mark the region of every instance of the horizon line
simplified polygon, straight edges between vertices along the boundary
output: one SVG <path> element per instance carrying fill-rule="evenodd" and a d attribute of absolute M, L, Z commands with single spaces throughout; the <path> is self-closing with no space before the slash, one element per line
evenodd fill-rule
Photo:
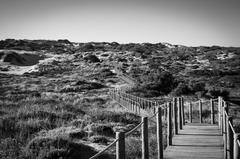
<path fill-rule="evenodd" d="M 175 46 L 179 46 L 192 47 L 212 47 L 216 46 L 230 48 L 228 47 L 240 48 L 240 44 L 239 46 L 225 45 L 212 44 L 208 45 L 192 45 L 180 44 L 176 44 L 169 42 L 148 42 L 144 41 L 140 42 L 132 41 L 133 42 L 128 41 L 128 42 L 110 41 L 73 41 L 68 39 L 68 38 L 48 39 L 47 38 L 31 39 L 32 38 L 28 39 L 24 38 L 25 39 L 18 38 L 20 39 L 16 38 L 7 38 L 3 39 L 0 39 L 0 41 L 3 41 L 8 39 L 19 40 L 28 40 L 32 41 L 37 40 L 44 40 L 48 41 L 46 40 L 52 41 L 63 40 L 67 40 L 73 43 L 105 43 L 103 42 L 107 43 L 111 43 L 115 42 L 119 44 L 143 44 L 147 43 L 154 44 L 160 44 L 158 43 L 165 44 L 163 43 L 168 44 Z"/>

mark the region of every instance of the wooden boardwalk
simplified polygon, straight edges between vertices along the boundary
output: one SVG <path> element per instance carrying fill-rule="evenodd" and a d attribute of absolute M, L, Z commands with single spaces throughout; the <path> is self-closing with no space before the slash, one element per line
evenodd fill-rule
<path fill-rule="evenodd" d="M 188 124 L 183 127 L 183 130 L 180 130 L 178 135 L 173 136 L 173 142 L 172 146 L 168 146 L 164 152 L 164 159 L 222 159 L 224 158 L 223 137 L 220 133 L 220 131 L 217 125 L 203 124 L 195 123 L 191 123 L 193 124 Z"/>

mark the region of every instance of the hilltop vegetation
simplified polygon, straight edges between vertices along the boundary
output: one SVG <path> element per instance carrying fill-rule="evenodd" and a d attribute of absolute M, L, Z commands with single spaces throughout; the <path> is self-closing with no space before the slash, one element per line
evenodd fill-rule
<path fill-rule="evenodd" d="M 116 66 L 122 72 L 135 80 L 136 84 L 129 92 L 138 96 L 168 100 L 173 96 L 183 95 L 203 98 L 216 97 L 220 94 L 226 98 L 240 95 L 240 48 L 215 46 L 209 47 L 189 47 L 162 43 L 152 44 L 148 43 L 138 44 L 119 44 L 115 42 L 109 43 L 105 42 L 75 43 L 65 40 L 20 40 L 9 39 L 0 41 L 0 137 L 0 158 L 38 159 L 67 158 L 75 158 L 81 156 L 88 158 L 103 148 L 114 139 L 116 131 L 122 130 L 127 131 L 140 122 L 140 117 L 125 110 L 111 100 L 107 94 L 109 88 L 117 87 L 126 84 L 118 78 L 116 72 Z M 127 140 L 127 145 L 131 146 L 131 142 L 138 143 L 140 142 L 136 134 Z M 132 147 L 128 148 L 132 156 L 140 153 Z M 101 158 L 111 158 L 114 153 L 110 151 Z M 154 145 L 150 151 L 154 154 Z"/>

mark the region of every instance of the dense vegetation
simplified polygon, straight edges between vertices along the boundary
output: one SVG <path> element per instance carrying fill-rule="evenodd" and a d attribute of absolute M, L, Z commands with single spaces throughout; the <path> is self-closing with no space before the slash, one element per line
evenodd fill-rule
<path fill-rule="evenodd" d="M 26 51 L 41 55 L 41 59 L 54 57 L 54 60 L 37 64 L 37 70 L 32 72 L 26 72 L 21 75 L 7 74 L 12 69 L 9 64 L 6 68 L 6 63 L 1 63 L 0 68 L 0 140 L 0 158 L 38 159 L 65 158 L 70 159 L 84 156 L 88 158 L 114 140 L 116 130 L 128 131 L 140 122 L 140 117 L 123 109 L 109 98 L 107 94 L 109 88 L 118 87 L 125 84 L 117 76 L 115 67 L 119 68 L 119 72 L 131 77 L 135 84 L 129 92 L 138 96 L 170 100 L 172 96 L 188 96 L 188 98 L 214 98 L 220 95 L 226 98 L 239 97 L 240 93 L 240 48 L 215 46 L 209 47 L 188 47 L 163 43 L 152 44 L 148 43 L 140 44 L 119 44 L 115 42 L 109 43 L 104 42 L 98 43 L 94 42 L 88 43 L 73 43 L 67 40 L 20 40 L 9 39 L 0 41 L 0 58 L 17 65 L 16 59 L 27 62 L 26 57 L 18 52 Z M 141 155 L 137 148 L 141 148 L 139 134 L 135 134 L 126 140 L 128 158 L 137 157 L 141 159 Z M 151 155 L 154 155 L 156 147 L 154 136 L 150 136 Z M 6 51 L 10 50 L 14 57 L 6 59 Z M 111 158 L 114 153 L 110 151 L 101 158 Z M 235 111 L 235 116 L 239 115 Z"/>

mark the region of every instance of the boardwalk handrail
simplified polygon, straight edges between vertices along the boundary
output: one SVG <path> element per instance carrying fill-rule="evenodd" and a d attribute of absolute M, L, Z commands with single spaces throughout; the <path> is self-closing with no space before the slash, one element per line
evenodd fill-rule
<path fill-rule="evenodd" d="M 114 88 L 116 89 L 110 89 L 109 92 L 109 96 L 119 104 L 124 107 L 134 112 L 135 113 L 140 114 L 141 111 L 144 110 L 148 112 L 156 113 L 156 107 L 160 107 L 164 108 L 164 106 L 166 103 L 161 104 L 158 102 L 154 100 L 151 100 L 135 96 L 128 93 L 127 93 L 121 89 Z"/>
<path fill-rule="evenodd" d="M 151 100 L 144 98 L 139 97 L 129 94 L 124 91 L 129 88 L 122 89 L 124 88 L 116 89 L 109 89 L 109 96 L 114 100 L 120 105 L 125 108 L 132 111 L 137 114 L 141 116 L 141 111 L 145 110 L 149 112 L 149 111 L 153 113 L 153 116 L 149 117 L 142 117 L 142 121 L 137 125 L 133 128 L 127 132 L 116 132 L 116 139 L 109 145 L 101 151 L 94 155 L 89 159 L 95 159 L 101 155 L 111 147 L 116 144 L 116 159 L 125 159 L 125 138 L 135 132 L 138 128 L 142 128 L 141 134 L 142 140 L 142 159 L 149 159 L 148 140 L 148 121 L 152 121 L 152 118 L 156 117 L 156 121 L 157 129 L 156 133 L 157 135 L 158 159 L 163 159 L 163 141 L 162 126 L 163 128 L 162 119 L 162 112 L 166 113 L 165 116 L 167 120 L 167 140 L 168 146 L 172 145 L 172 130 L 174 130 L 174 135 L 178 134 L 178 129 L 182 129 L 185 124 L 184 102 L 183 97 L 174 98 L 171 102 L 167 102 L 161 105 L 158 101 Z M 199 103 L 200 124 L 202 121 L 202 117 L 201 113 L 202 109 L 202 104 L 210 101 L 211 111 L 211 123 L 214 124 L 214 102 L 218 101 L 218 104 L 222 102 L 219 102 L 220 98 L 216 99 L 194 101 L 189 103 L 189 112 L 193 111 L 190 109 L 192 104 Z M 240 140 L 236 139 L 236 144 L 234 144 L 234 148 L 236 147 L 239 151 Z M 127 79 L 127 77 L 122 74 L 121 73 L 121 77 L 126 78 L 125 80 L 133 85 L 135 83 Z M 219 121 L 224 121 L 222 116 L 219 115 Z M 229 129 L 233 129 L 233 127 L 230 123 L 231 128 Z M 218 109 L 220 115 L 220 109 Z M 236 136 L 234 132 L 234 136 Z"/>
<path fill-rule="evenodd" d="M 220 123 L 219 126 L 221 130 L 223 135 L 224 145 L 224 159 L 239 159 L 240 157 L 240 134 L 235 131 L 233 124 L 233 120 L 232 116 L 229 115 L 229 109 L 228 102 L 226 101 L 221 97 L 218 98 L 219 102 L 219 108 L 221 108 L 219 112 L 221 117 Z"/>
<path fill-rule="evenodd" d="M 126 97 L 131 98 L 134 100 L 139 101 L 141 100 L 147 102 L 152 102 L 150 103 L 158 102 L 154 100 L 150 100 L 145 98 L 140 97 L 127 93 L 123 90 L 119 88 L 113 88 L 115 89 L 111 89 L 110 92 L 113 92 L 111 91 L 116 92 L 117 92 L 122 95 L 126 95 Z M 162 105 L 164 105 L 163 103 Z"/>
<path fill-rule="evenodd" d="M 121 88 L 109 89 L 109 96 L 116 102 L 123 107 L 141 116 L 141 111 L 145 110 L 149 112 L 153 112 L 153 116 L 149 117 L 142 117 L 142 122 L 141 122 L 133 128 L 127 132 L 116 132 L 116 139 L 109 145 L 104 149 L 93 156 L 89 159 L 95 159 L 98 157 L 115 144 L 116 144 L 116 159 L 125 159 L 125 138 L 135 132 L 138 128 L 142 128 L 141 134 L 142 138 L 142 159 L 149 159 L 148 140 L 148 121 L 152 121 L 152 118 L 156 117 L 157 133 L 156 131 L 157 136 L 157 140 L 158 154 L 157 159 L 163 159 L 163 143 L 162 138 L 163 140 L 162 127 L 163 127 L 162 122 L 162 111 L 167 120 L 167 146 L 172 146 L 172 139 L 173 135 L 178 135 L 178 129 L 182 129 L 185 124 L 185 120 L 184 105 L 184 101 L 183 97 L 175 97 L 171 102 L 167 102 L 161 105 L 158 101 L 139 97 L 126 93 L 126 90 L 131 89 L 131 87 L 123 87 Z M 210 103 L 211 113 L 211 123 L 215 125 L 214 118 L 214 102 L 218 101 L 218 122 L 220 127 L 223 120 L 223 115 L 219 115 L 222 111 L 222 110 L 219 104 L 221 105 L 220 98 L 216 99 L 204 100 L 199 100 L 195 102 L 189 102 L 189 120 L 191 123 L 192 109 L 192 104 L 199 104 L 200 124 L 202 121 L 202 104 L 208 102 Z M 133 81 L 128 77 L 122 73 L 120 75 L 118 70 L 118 76 L 127 82 L 131 86 L 133 86 L 135 81 Z M 238 138 L 233 146 L 239 149 L 240 142 Z M 230 129 L 233 129 L 232 132 L 235 132 L 233 126 L 229 124 Z"/>
<path fill-rule="evenodd" d="M 135 96 L 127 93 L 120 89 L 109 89 L 109 96 L 114 100 L 120 105 L 130 110 L 134 110 L 133 112 L 140 115 L 141 111 L 145 109 L 146 110 L 154 110 L 152 116 L 148 118 L 149 117 L 142 117 L 142 122 L 141 122 L 133 128 L 127 132 L 121 132 L 122 136 L 121 140 L 117 134 L 116 139 L 109 145 L 101 151 L 94 155 L 89 159 L 95 159 L 101 155 L 111 147 L 116 144 L 116 154 L 117 158 L 121 159 L 125 159 L 125 150 L 125 146 L 123 146 L 125 142 L 125 138 L 130 135 L 134 132 L 141 127 L 142 129 L 141 136 L 142 134 L 142 149 L 143 159 L 149 159 L 148 140 L 148 131 L 147 127 L 148 121 L 152 121 L 152 118 L 156 117 L 157 129 L 157 135 L 158 155 L 158 159 L 163 159 L 163 143 L 162 138 L 163 140 L 162 127 L 162 110 L 166 109 L 167 119 L 167 144 L 168 146 L 172 145 L 172 136 L 178 134 L 178 129 L 182 129 L 182 127 L 185 123 L 184 112 L 184 101 L 182 97 L 174 98 L 172 102 L 168 102 L 163 104 L 159 104 L 155 101 L 153 101 Z M 211 99 L 203 102 L 210 102 L 211 108 L 211 117 L 214 116 L 214 103 L 217 99 Z M 202 104 L 202 100 L 195 102 L 196 103 Z M 238 139 L 236 144 L 240 145 Z M 233 130 L 233 125 L 229 124 Z M 174 134 L 172 135 L 172 130 L 174 130 Z M 219 122 L 220 120 L 222 118 L 219 118 Z M 119 157 L 123 155 L 124 157 Z M 214 121 L 214 118 L 211 119 Z M 214 124 L 214 122 L 211 123 Z M 123 145 L 121 146 L 118 145 Z"/>
<path fill-rule="evenodd" d="M 161 108 L 159 111 L 158 109 L 150 119 L 149 119 L 146 117 L 142 117 L 142 122 L 141 122 L 136 126 L 129 131 L 125 133 L 124 134 L 124 138 L 130 135 L 134 132 L 140 127 L 142 126 L 142 141 L 145 146 L 143 146 L 143 155 L 148 156 L 148 141 L 146 133 L 148 133 L 148 129 L 147 122 L 146 120 L 150 120 L 152 118 L 159 115 L 160 112 L 161 114 Z M 95 159 L 101 155 L 106 151 L 120 140 L 121 139 L 116 137 L 116 139 L 114 141 L 101 151 L 96 154 L 89 159 Z M 119 93 L 120 92 L 116 92 L 113 94 L 110 93 L 110 97 L 112 95 L 116 97 L 117 95 L 119 98 L 120 99 L 122 94 L 123 97 L 124 96 L 129 94 L 121 92 L 120 91 L 121 95 L 117 93 Z M 121 102 L 125 102 L 123 100 L 116 100 L 117 103 L 125 107 L 127 107 Z M 155 105 L 156 107 L 160 108 L 164 105 Z M 157 124 L 158 130 L 160 126 L 160 125 Z M 118 149 L 117 152 L 121 153 Z M 162 137 L 161 139 L 158 140 L 162 140 Z M 158 120 L 157 123 L 159 123 Z M 162 147 L 164 146 L 159 146 Z M 161 151 L 163 150 L 158 150 Z M 161 142 L 160 144 L 162 144 Z M 117 155 L 119 155 L 118 153 Z M 114 100 L 114 97 L 113 98 Z"/>

